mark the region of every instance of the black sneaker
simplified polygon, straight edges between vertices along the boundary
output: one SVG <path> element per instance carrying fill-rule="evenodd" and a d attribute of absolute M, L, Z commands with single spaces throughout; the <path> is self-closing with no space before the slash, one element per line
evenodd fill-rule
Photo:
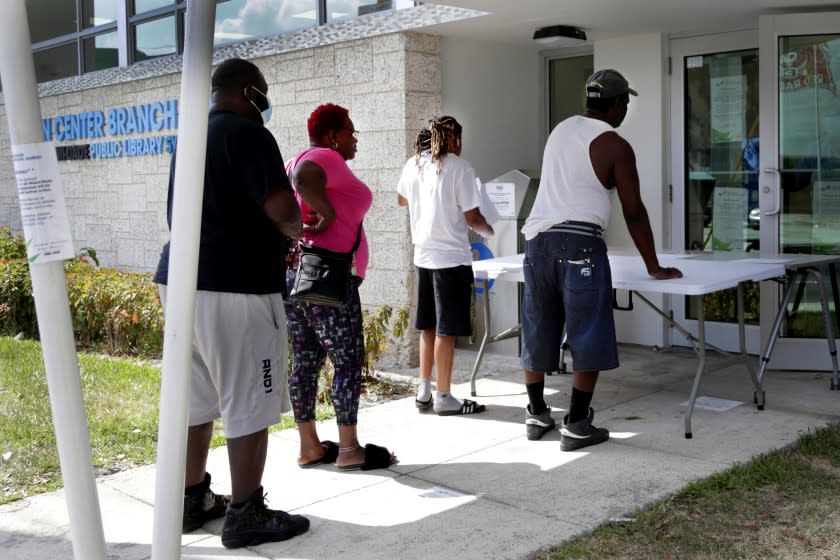
<path fill-rule="evenodd" d="M 268 509 L 265 505 L 265 498 L 262 487 L 259 487 L 248 501 L 239 508 L 228 507 L 226 514 L 221 536 L 222 544 L 228 548 L 237 548 L 256 545 L 266 542 L 284 541 L 307 531 L 310 525 L 309 520 L 302 516 L 289 514 L 283 511 Z"/>
<path fill-rule="evenodd" d="M 561 432 L 561 449 L 564 451 L 571 451 L 598 444 L 609 440 L 609 430 L 602 428 L 598 428 L 592 425 L 592 421 L 594 417 L 594 410 L 590 408 L 587 418 L 573 423 L 568 423 L 568 415 L 564 416 Z"/>
<path fill-rule="evenodd" d="M 205 478 L 202 483 L 185 489 L 183 513 L 183 533 L 188 533 L 199 529 L 208 521 L 223 517 L 230 502 L 230 496 L 216 494 L 209 489 L 211 478 L 210 473 L 205 473 Z"/>
<path fill-rule="evenodd" d="M 542 413 L 538 415 L 531 414 L 530 405 L 526 405 L 526 436 L 528 440 L 538 440 L 542 438 L 544 434 L 554 429 L 556 426 L 555 422 L 550 413 L 550 408 L 548 408 Z"/>

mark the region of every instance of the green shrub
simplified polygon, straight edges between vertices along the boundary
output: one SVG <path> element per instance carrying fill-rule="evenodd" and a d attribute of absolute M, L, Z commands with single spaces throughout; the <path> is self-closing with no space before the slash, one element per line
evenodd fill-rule
<path fill-rule="evenodd" d="M 162 347 L 163 311 L 158 301 L 157 290 L 149 274 L 132 273 L 92 266 L 90 261 L 97 262 L 93 249 L 85 248 L 77 259 L 65 261 L 65 276 L 75 339 L 80 347 L 104 351 L 111 354 L 150 356 L 159 355 Z M 8 227 L 1 227 L 0 232 L 0 334 L 14 336 L 22 332 L 26 338 L 39 338 L 28 263 L 26 259 L 25 243 L 21 237 L 12 235 Z"/>
<path fill-rule="evenodd" d="M 9 226 L 0 226 L 0 260 L 19 259 L 26 259 L 26 248 L 24 239 L 21 236 L 13 235 Z"/>
<path fill-rule="evenodd" d="M 14 259 L 0 259 L 0 334 L 14 336 L 21 332 L 28 338 L 37 338 L 37 331 L 35 309 L 28 264 L 25 258 L 16 258 Z"/>
<path fill-rule="evenodd" d="M 74 334 L 78 346 L 117 355 L 157 356 L 161 354 L 164 313 L 159 301 L 157 290 L 150 274 L 125 272 L 115 269 L 99 268 L 94 249 L 83 248 L 77 258 L 65 262 L 65 276 Z M 14 336 L 22 332 L 26 338 L 38 338 L 35 309 L 25 245 L 22 237 L 12 235 L 9 227 L 0 227 L 0 335 Z M 371 380 L 373 367 L 390 342 L 402 337 L 408 326 L 408 307 L 400 309 L 395 313 L 390 306 L 382 306 L 372 312 L 364 311 L 363 322 L 365 342 L 365 381 Z M 320 398 L 329 403 L 329 384 L 331 380 L 331 368 L 327 368 L 327 393 Z"/>
<path fill-rule="evenodd" d="M 162 334 L 164 319 L 163 310 L 159 302 L 157 289 L 150 274 L 132 273 L 114 269 L 94 267 L 77 260 L 68 262 L 65 267 L 67 288 L 75 337 L 79 345 L 99 349 L 111 354 L 118 354 L 149 356 L 159 355 L 162 349 Z"/>

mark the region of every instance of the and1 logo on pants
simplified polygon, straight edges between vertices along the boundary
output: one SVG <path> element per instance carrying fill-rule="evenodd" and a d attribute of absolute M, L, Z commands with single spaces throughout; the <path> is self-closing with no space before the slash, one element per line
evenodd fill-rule
<path fill-rule="evenodd" d="M 264 391 L 267 395 L 273 391 L 272 382 L 273 381 L 271 359 L 263 359 L 261 367 L 261 378 Z"/>

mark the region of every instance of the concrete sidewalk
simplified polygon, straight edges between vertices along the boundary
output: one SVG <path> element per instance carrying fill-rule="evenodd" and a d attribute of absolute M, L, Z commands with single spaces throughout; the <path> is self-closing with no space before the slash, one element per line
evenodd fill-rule
<path fill-rule="evenodd" d="M 311 521 L 310 532 L 286 542 L 265 544 L 250 549 L 226 550 L 220 543 L 221 520 L 210 523 L 204 529 L 183 537 L 183 558 L 360 559 L 521 559 L 612 519 L 631 516 L 633 509 L 668 495 L 692 481 L 792 442 L 804 432 L 840 419 L 840 392 L 829 391 L 829 373 L 770 371 L 767 382 L 767 409 L 759 413 L 752 404 L 753 388 L 744 367 L 738 364 L 706 375 L 700 394 L 743 403 L 723 412 L 696 408 L 693 420 L 694 439 L 684 440 L 681 404 L 687 400 L 697 361 L 691 350 L 653 351 L 641 347 L 621 345 L 621 368 L 602 375 L 595 397 L 596 425 L 611 429 L 611 441 L 581 452 L 561 453 L 558 432 L 547 434 L 541 441 L 529 442 L 524 437 L 524 407 L 527 401 L 517 358 L 487 355 L 478 384 L 478 401 L 489 407 L 485 414 L 467 417 L 440 417 L 415 411 L 413 396 L 361 410 L 359 424 L 360 441 L 384 445 L 396 452 L 401 462 L 388 470 L 344 473 L 329 465 L 305 471 L 296 467 L 297 435 L 293 429 L 271 435 L 264 484 L 269 506 L 307 515 Z M 99 479 L 98 490 L 110 560 L 146 559 L 151 553 L 155 468 L 150 465 Z M 61 490 L 0 506 L 0 557 L 18 560 L 72 559 L 66 508 Z M 559 424 L 568 404 L 571 376 L 546 377 L 547 399 Z M 212 451 L 209 466 L 216 492 L 229 492 L 226 448 Z M 454 395 L 468 397 L 467 378 L 476 353 L 457 351 Z M 335 424 L 331 420 L 318 427 L 322 439 L 338 439 Z M 720 359 L 709 355 L 706 362 L 713 367 Z"/>

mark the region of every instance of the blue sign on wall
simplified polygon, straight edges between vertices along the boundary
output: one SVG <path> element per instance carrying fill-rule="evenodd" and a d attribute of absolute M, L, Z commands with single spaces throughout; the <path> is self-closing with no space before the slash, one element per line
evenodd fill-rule
<path fill-rule="evenodd" d="M 87 144 L 68 145 L 56 147 L 59 160 L 95 159 L 149 155 L 170 154 L 174 152 L 177 141 L 177 135 L 169 135 L 135 138 L 113 138 L 133 134 L 142 134 L 167 130 L 176 130 L 178 126 L 178 104 L 176 98 L 167 101 L 113 108 L 102 111 L 92 111 L 46 118 L 42 122 L 45 139 L 58 141 L 95 140 Z"/>

